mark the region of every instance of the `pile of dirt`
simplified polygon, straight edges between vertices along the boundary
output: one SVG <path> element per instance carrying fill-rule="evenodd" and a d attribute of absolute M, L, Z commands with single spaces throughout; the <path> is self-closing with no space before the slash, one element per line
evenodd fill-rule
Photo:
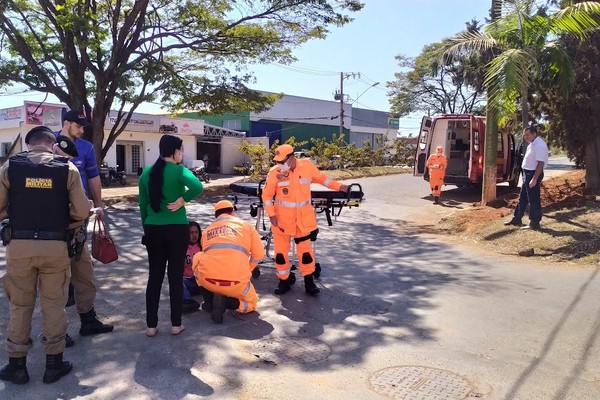
<path fill-rule="evenodd" d="M 541 197 L 544 214 L 541 231 L 522 230 L 511 227 L 504 226 L 503 222 L 510 218 L 518 201 L 518 192 L 511 192 L 499 197 L 488 206 L 475 205 L 469 209 L 454 213 L 441 221 L 444 232 L 456 239 L 482 246 L 503 254 L 543 257 L 549 261 L 574 261 L 586 263 L 597 263 L 600 258 L 600 203 L 595 196 L 584 194 L 585 182 L 585 170 L 574 170 L 557 177 L 544 180 L 542 186 Z"/>
<path fill-rule="evenodd" d="M 557 177 L 542 181 L 541 200 L 544 213 L 565 208 L 581 207 L 590 201 L 595 201 L 595 196 L 584 195 L 585 179 L 585 170 L 574 170 Z M 511 215 L 518 202 L 518 192 L 514 192 L 499 197 L 486 206 L 475 205 L 472 209 L 457 213 L 445 219 L 448 232 L 475 232 L 488 225 L 492 221 Z"/>

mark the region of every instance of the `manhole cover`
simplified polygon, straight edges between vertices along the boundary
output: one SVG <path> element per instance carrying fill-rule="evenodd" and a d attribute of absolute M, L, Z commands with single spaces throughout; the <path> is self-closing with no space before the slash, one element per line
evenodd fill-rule
<path fill-rule="evenodd" d="M 326 359 L 329 355 L 331 351 L 328 345 L 315 339 L 295 337 L 289 337 L 285 338 L 278 338 L 261 340 L 253 345 L 252 353 L 263 361 L 274 364 L 287 363 L 307 363 L 320 361 Z"/>
<path fill-rule="evenodd" d="M 461 377 L 455 374 L 444 370 L 432 368 L 416 366 L 402 366 L 389 368 L 379 371 L 372 375 L 370 382 L 374 390 L 379 393 L 385 395 L 398 399 L 409 400 L 447 400 L 464 399 L 471 393 L 472 389 L 468 382 Z"/>

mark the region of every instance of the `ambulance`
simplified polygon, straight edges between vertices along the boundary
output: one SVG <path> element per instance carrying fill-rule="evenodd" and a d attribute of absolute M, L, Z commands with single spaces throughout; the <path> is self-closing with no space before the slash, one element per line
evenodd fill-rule
<path fill-rule="evenodd" d="M 485 117 L 468 114 L 442 114 L 441 116 L 433 117 L 423 116 L 415 155 L 414 176 L 423 176 L 425 180 L 429 181 L 429 172 L 425 164 L 430 154 L 434 153 L 437 146 L 441 146 L 447 158 L 447 166 L 444 183 L 458 186 L 481 185 L 483 180 L 483 167 L 485 124 Z M 499 133 L 498 137 L 497 158 L 497 183 L 508 182 L 510 187 L 517 187 L 521 170 L 521 164 L 520 143 L 516 143 L 513 135 L 509 133 Z"/>

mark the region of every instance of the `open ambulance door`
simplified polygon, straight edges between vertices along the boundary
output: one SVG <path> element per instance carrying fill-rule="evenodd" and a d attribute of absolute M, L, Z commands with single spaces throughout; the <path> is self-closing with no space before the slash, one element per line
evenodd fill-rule
<path fill-rule="evenodd" d="M 415 156 L 414 172 L 413 173 L 414 176 L 422 176 L 425 172 L 427 158 L 429 150 L 429 146 L 431 139 L 432 118 L 425 116 L 422 119 L 418 141 Z"/>

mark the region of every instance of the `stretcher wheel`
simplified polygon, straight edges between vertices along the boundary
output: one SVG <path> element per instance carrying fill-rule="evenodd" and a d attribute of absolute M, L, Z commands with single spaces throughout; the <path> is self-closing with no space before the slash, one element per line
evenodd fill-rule
<path fill-rule="evenodd" d="M 316 263 L 315 265 L 315 269 L 313 273 L 313 276 L 315 279 L 319 279 L 321 275 L 321 268 L 320 263 Z"/>
<path fill-rule="evenodd" d="M 259 278 L 260 274 L 261 274 L 260 270 L 258 266 L 257 266 L 253 269 L 252 274 L 252 278 L 256 279 Z"/>

